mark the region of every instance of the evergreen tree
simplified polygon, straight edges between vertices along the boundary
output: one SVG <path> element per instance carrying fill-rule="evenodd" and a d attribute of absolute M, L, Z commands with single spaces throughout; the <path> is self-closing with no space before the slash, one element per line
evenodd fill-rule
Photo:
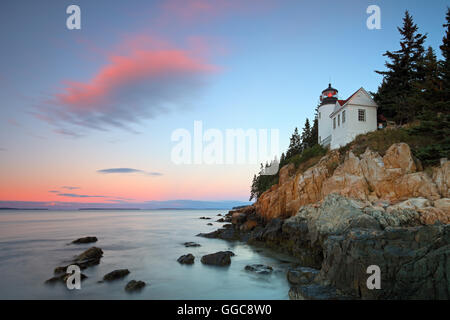
<path fill-rule="evenodd" d="M 310 147 L 311 147 L 311 128 L 310 123 L 308 118 L 307 117 L 305 123 L 301 137 L 301 152 L 306 149 Z"/>
<path fill-rule="evenodd" d="M 286 163 L 286 159 L 284 151 L 281 155 L 280 160 L 280 168 L 284 166 Z"/>
<path fill-rule="evenodd" d="M 435 104 L 439 101 L 441 94 L 441 81 L 439 75 L 439 65 L 436 56 L 432 47 L 429 47 L 420 64 L 420 69 L 423 71 L 422 80 L 415 83 L 416 89 L 416 96 L 413 101 L 417 105 L 418 109 L 417 111 L 421 114 L 428 111 L 433 111 L 437 112 L 437 104 Z"/>
<path fill-rule="evenodd" d="M 288 149 L 286 153 L 286 158 L 289 158 L 301 152 L 301 140 L 300 136 L 298 132 L 298 128 L 296 127 L 290 139 L 290 144 Z"/>
<path fill-rule="evenodd" d="M 420 121 L 420 125 L 413 127 L 409 130 L 412 135 L 421 136 L 426 136 L 429 140 L 434 142 L 419 148 L 415 151 L 415 155 L 421 160 L 424 165 L 438 165 L 441 158 L 450 158 L 450 113 L 439 113 L 437 114 L 431 111 L 426 111 L 419 117 Z"/>
<path fill-rule="evenodd" d="M 315 146 L 313 145 L 318 144 L 318 106 L 315 111 L 315 115 L 313 125 L 311 129 L 311 137 L 310 146 Z"/>
<path fill-rule="evenodd" d="M 446 106 L 449 108 L 448 103 L 450 100 L 450 9 L 448 6 L 446 16 L 446 22 L 442 27 L 446 28 L 444 37 L 443 38 L 443 42 L 440 48 L 442 53 L 443 59 L 440 64 L 440 71 L 442 82 L 441 102 L 447 102 Z"/>
<path fill-rule="evenodd" d="M 379 74 L 383 75 L 383 81 L 374 97 L 380 107 L 379 112 L 383 113 L 386 117 L 392 118 L 400 123 L 413 120 L 417 112 L 418 106 L 413 100 L 417 98 L 418 90 L 415 84 L 423 78 L 423 73 L 422 64 L 424 52 L 424 42 L 427 36 L 418 33 L 418 28 L 407 10 L 403 19 L 403 26 L 397 28 L 401 35 L 400 50 L 394 51 L 386 51 L 383 55 L 389 59 L 385 64 L 387 71 L 375 71 Z"/>

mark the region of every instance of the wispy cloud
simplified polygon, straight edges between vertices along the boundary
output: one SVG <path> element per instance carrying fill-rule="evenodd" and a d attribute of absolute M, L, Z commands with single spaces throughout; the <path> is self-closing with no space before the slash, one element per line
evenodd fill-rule
<path fill-rule="evenodd" d="M 59 128 L 52 131 L 58 134 L 71 137 L 76 138 L 82 137 L 83 135 L 68 129 L 65 129 Z"/>
<path fill-rule="evenodd" d="M 102 130 L 108 130 L 111 126 L 120 127 L 131 130 L 130 125 L 141 121 L 147 118 L 153 118 L 161 114 L 188 104 L 205 84 L 206 76 L 219 71 L 218 67 L 205 61 L 204 55 L 198 53 L 205 48 L 195 48 L 183 49 L 170 46 L 164 41 L 155 40 L 144 36 L 128 36 L 124 41 L 108 54 L 107 63 L 96 71 L 91 78 L 85 81 L 68 80 L 64 82 L 65 88 L 53 94 L 51 98 L 38 106 L 36 116 L 59 127 L 54 131 L 60 134 L 77 137 L 80 133 L 67 129 L 63 124 L 68 124 Z"/>
<path fill-rule="evenodd" d="M 73 190 L 80 189 L 80 187 L 68 186 L 63 186 L 61 187 L 62 189 Z"/>
<path fill-rule="evenodd" d="M 59 193 L 56 195 L 64 197 L 81 198 L 108 198 L 107 196 L 97 195 L 85 195 L 81 194 L 65 193 Z"/>
<path fill-rule="evenodd" d="M 6 148 L 0 147 L 0 151 L 6 151 Z"/>
<path fill-rule="evenodd" d="M 62 197 L 77 198 L 101 198 L 108 202 L 123 203 L 129 203 L 127 202 L 132 201 L 135 199 L 122 197 L 105 195 L 90 195 L 86 194 L 66 193 L 55 190 L 51 190 L 48 192 L 54 193 L 58 196 Z M 77 187 L 61 187 L 66 189 L 70 188 L 75 189 L 80 189 Z"/>
<path fill-rule="evenodd" d="M 131 168 L 107 168 L 109 169 L 105 169 L 97 170 L 98 173 L 107 174 L 119 174 L 136 173 L 140 173 L 152 176 L 160 176 L 164 174 L 157 172 L 148 172 L 143 170 Z"/>

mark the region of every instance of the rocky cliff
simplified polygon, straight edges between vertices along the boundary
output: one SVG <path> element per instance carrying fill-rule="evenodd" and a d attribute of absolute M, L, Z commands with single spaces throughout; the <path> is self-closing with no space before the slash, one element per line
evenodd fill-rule
<path fill-rule="evenodd" d="M 330 152 L 320 160 L 317 164 L 303 172 L 295 172 L 294 165 L 290 164 L 280 169 L 279 183 L 261 195 L 255 205 L 256 212 L 267 221 L 274 218 L 285 218 L 295 215 L 302 206 L 315 203 L 322 200 L 328 195 L 333 193 L 360 200 L 372 206 L 386 208 L 396 204 L 397 207 L 415 209 L 421 213 L 420 219 L 426 224 L 432 224 L 438 220 L 444 223 L 450 223 L 450 162 L 443 159 L 440 166 L 427 173 L 423 171 L 419 162 L 414 158 L 408 145 L 404 143 L 399 143 L 391 146 L 383 156 L 368 149 L 358 157 L 351 150 L 342 156 L 337 150 Z M 412 198 L 419 198 L 415 200 L 407 201 Z"/>
<path fill-rule="evenodd" d="M 424 225 L 421 220 L 421 214 L 418 210 L 397 208 L 390 210 L 368 206 L 366 202 L 349 198 L 336 194 L 330 194 L 318 203 L 303 206 L 296 215 L 286 219 L 274 218 L 267 222 L 256 213 L 253 207 L 230 212 L 226 218 L 232 222 L 213 232 L 199 235 L 205 237 L 244 241 L 250 244 L 263 244 L 274 249 L 288 253 L 295 257 L 300 266 L 290 270 L 287 275 L 291 288 L 289 296 L 294 299 L 450 299 L 450 225 L 437 222 L 432 225 Z M 370 290 L 367 285 L 368 274 L 367 268 L 373 265 L 380 267 L 381 289 Z"/>
<path fill-rule="evenodd" d="M 250 244 L 262 244 L 288 253 L 295 257 L 300 266 L 289 271 L 287 277 L 292 286 L 289 295 L 292 299 L 450 299 L 450 162 L 442 160 L 440 166 L 424 172 L 418 161 L 413 158 L 408 144 L 400 143 L 391 146 L 383 156 L 369 150 L 357 157 L 351 150 L 345 154 L 334 151 L 327 154 L 317 164 L 302 172 L 296 172 L 293 165 L 284 166 L 280 171 L 279 183 L 261 195 L 255 205 L 228 212 L 222 222 L 232 222 L 213 232 L 199 235 L 205 237 L 244 241 Z M 381 274 L 381 289 L 372 290 L 367 287 L 367 268 L 373 265 L 379 266 Z"/>

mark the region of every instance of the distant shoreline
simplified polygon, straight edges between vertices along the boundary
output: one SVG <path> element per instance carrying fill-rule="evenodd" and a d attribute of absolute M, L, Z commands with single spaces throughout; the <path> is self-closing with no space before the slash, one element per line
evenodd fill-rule
<path fill-rule="evenodd" d="M 42 211 L 49 210 L 49 208 L 13 208 L 3 207 L 5 208 L 0 208 L 0 210 L 28 210 L 26 211 L 33 210 L 31 211 L 37 210 Z"/>
<path fill-rule="evenodd" d="M 73 210 L 84 211 L 100 211 L 107 210 L 124 211 L 122 210 L 129 211 L 133 211 L 142 210 L 139 208 L 78 208 Z"/>
<path fill-rule="evenodd" d="M 62 208 L 58 209 L 50 208 L 13 208 L 5 207 L 0 209 L 5 211 L 9 210 L 16 211 L 70 211 L 141 211 L 173 210 L 226 210 L 230 210 L 230 208 L 163 208 L 106 208 L 65 208 L 67 209 Z M 232 210 L 235 208 L 231 209 Z"/>

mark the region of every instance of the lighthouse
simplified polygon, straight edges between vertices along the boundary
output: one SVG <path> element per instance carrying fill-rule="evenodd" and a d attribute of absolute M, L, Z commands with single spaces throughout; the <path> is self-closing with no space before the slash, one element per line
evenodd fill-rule
<path fill-rule="evenodd" d="M 333 88 L 330 82 L 329 87 L 322 91 L 320 98 L 321 103 L 318 109 L 318 141 L 320 145 L 326 146 L 330 145 L 331 141 L 332 129 L 332 125 L 330 117 L 334 110 L 338 99 L 338 90 Z"/>

